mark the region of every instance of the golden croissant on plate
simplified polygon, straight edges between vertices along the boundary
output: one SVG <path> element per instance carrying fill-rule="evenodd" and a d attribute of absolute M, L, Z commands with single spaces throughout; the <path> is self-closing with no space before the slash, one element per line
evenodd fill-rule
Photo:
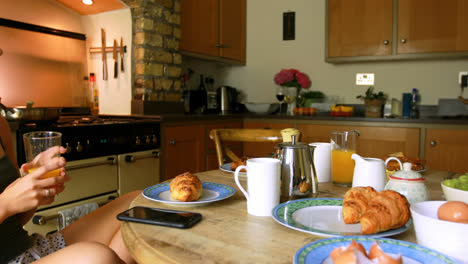
<path fill-rule="evenodd" d="M 174 178 L 170 184 L 170 188 L 171 198 L 184 202 L 196 201 L 201 197 L 202 191 L 202 184 L 198 177 L 194 175 L 189 172 L 184 173 L 179 175 Z"/>
<path fill-rule="evenodd" d="M 378 194 L 378 193 L 374 188 L 370 187 L 354 187 L 346 192 L 343 202 L 342 213 L 343 219 L 346 224 L 352 224 L 360 222 L 361 217 L 362 217 L 368 208 L 369 203 L 372 198 Z"/>
<path fill-rule="evenodd" d="M 395 191 L 391 190 L 385 190 L 380 192 L 377 196 L 373 197 L 370 202 L 367 210 L 362 217 L 360 221 L 362 234 L 372 234 L 404 226 L 410 218 L 411 214 L 409 209 L 410 205 L 406 197 Z"/>
<path fill-rule="evenodd" d="M 347 191 L 344 197 L 342 211 L 343 221 L 348 224 L 360 222 L 361 226 L 361 234 L 372 234 L 401 227 L 406 224 L 410 217 L 409 203 L 405 196 L 392 190 L 385 190 L 378 193 L 371 187 L 356 187 Z"/>

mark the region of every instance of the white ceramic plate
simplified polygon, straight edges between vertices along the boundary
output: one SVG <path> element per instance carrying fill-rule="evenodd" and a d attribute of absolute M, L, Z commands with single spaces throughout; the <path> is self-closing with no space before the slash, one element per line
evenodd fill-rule
<path fill-rule="evenodd" d="M 225 163 L 227 164 L 223 164 L 220 168 L 220 170 L 231 173 L 233 173 L 236 171 L 231 170 L 231 163 Z M 246 173 L 244 172 L 239 172 L 239 176 L 246 176 Z"/>
<path fill-rule="evenodd" d="M 326 237 L 347 236 L 354 236 L 363 235 L 360 231 L 361 227 L 359 223 L 355 224 L 345 224 L 342 218 L 342 203 L 343 199 L 331 198 L 309 198 L 290 201 L 280 204 L 273 209 L 272 217 L 279 223 L 289 228 L 300 231 Z M 365 236 L 382 237 L 395 235 L 406 231 L 411 226 L 411 220 L 403 227 Z"/>
<path fill-rule="evenodd" d="M 401 254 L 402 256 L 403 264 L 440 263 L 456 264 L 455 261 L 447 256 L 420 245 L 398 240 L 385 238 L 376 238 L 360 236 L 355 237 L 342 237 L 323 239 L 310 243 L 299 249 L 294 257 L 294 264 L 332 264 L 333 262 L 329 257 L 330 253 L 334 248 L 349 245 L 353 239 L 354 240 L 362 244 L 367 252 L 374 242 L 378 242 L 385 253 L 394 256 Z"/>
<path fill-rule="evenodd" d="M 214 202 L 226 199 L 232 196 L 235 192 L 234 188 L 226 185 L 216 183 L 208 182 L 202 182 L 202 194 L 199 200 L 190 202 L 182 202 L 171 198 L 170 194 L 170 190 L 169 183 L 164 183 L 155 185 L 148 187 L 143 190 L 142 195 L 146 198 L 150 200 L 167 204 L 175 206 L 186 207 L 192 207 L 204 205 Z"/>

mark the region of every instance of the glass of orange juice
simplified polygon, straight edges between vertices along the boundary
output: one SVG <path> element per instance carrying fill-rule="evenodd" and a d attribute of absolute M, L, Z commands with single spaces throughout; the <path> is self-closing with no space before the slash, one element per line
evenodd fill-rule
<path fill-rule="evenodd" d="M 336 131 L 331 133 L 331 170 L 332 182 L 337 185 L 348 186 L 348 187 L 352 185 L 353 176 L 355 163 L 353 159 L 351 159 L 351 155 L 356 152 L 356 146 L 357 140 L 359 133 L 353 130 L 354 131 Z"/>
<path fill-rule="evenodd" d="M 58 132 L 52 131 L 35 131 L 33 132 L 25 133 L 23 136 L 24 147 L 26 160 L 27 162 L 31 162 L 38 154 L 52 147 L 61 145 L 62 134 Z M 60 169 L 47 172 L 44 176 L 40 178 L 58 177 L 60 173 Z M 27 172 L 30 173 L 38 168 L 32 168 Z M 60 152 L 58 150 L 56 156 L 60 156 Z"/>

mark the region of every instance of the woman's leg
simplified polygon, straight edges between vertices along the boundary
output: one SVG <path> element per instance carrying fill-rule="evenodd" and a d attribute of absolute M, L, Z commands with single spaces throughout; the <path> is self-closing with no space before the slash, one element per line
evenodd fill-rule
<path fill-rule="evenodd" d="M 120 221 L 116 219 L 117 214 L 127 209 L 130 203 L 142 191 L 133 191 L 135 192 L 128 193 L 105 205 L 74 222 L 61 231 L 67 245 L 72 245 L 78 242 L 87 241 L 92 241 L 101 243 L 110 247 L 126 262 L 129 263 L 134 262 L 123 242 L 120 231 Z"/>
<path fill-rule="evenodd" d="M 84 263 L 89 264 L 104 264 L 123 263 L 116 253 L 108 247 L 102 244 L 95 242 L 79 242 L 64 248 L 47 256 L 42 258 L 34 263 L 41 264 L 60 264 L 64 263 L 71 264 L 80 264 Z"/>

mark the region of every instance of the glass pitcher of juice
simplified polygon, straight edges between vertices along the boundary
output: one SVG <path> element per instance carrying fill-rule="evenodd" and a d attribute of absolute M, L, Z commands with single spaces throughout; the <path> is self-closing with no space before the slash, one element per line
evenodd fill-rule
<path fill-rule="evenodd" d="M 332 181 L 334 184 L 346 186 L 351 186 L 352 184 L 355 162 L 351 157 L 352 154 L 356 153 L 356 147 L 357 139 L 359 135 L 358 131 L 352 130 L 354 131 L 335 131 L 331 133 L 331 164 L 332 162 L 331 171 Z"/>

